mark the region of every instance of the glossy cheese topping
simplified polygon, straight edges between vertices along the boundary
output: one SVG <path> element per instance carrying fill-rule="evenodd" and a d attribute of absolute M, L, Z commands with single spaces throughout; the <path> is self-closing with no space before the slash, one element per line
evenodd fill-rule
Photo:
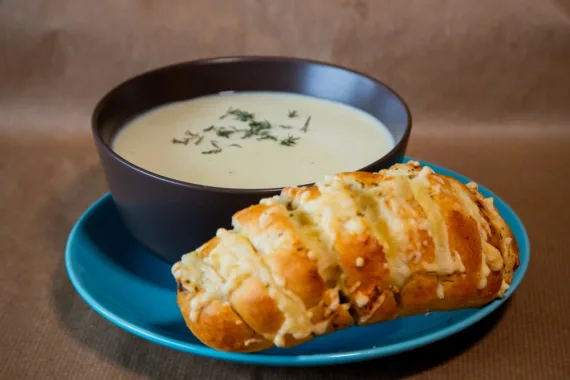
<path fill-rule="evenodd" d="M 383 292 L 375 295 L 364 288 L 365 278 L 345 284 L 346 274 L 337 268 L 342 265 L 347 270 L 357 273 L 372 264 L 367 252 L 350 252 L 351 245 L 369 241 L 359 249 L 378 244 L 386 260 L 374 270 L 375 275 L 386 275 L 385 281 L 390 287 L 403 288 L 414 273 L 436 274 L 435 296 L 440 299 L 446 298 L 445 277 L 454 274 L 474 275 L 478 289 L 486 288 L 491 271 L 501 271 L 513 243 L 511 238 L 503 238 L 502 232 L 500 247 L 490 241 L 493 230 L 505 231 L 506 227 L 491 200 L 479 199 L 473 184 L 465 186 L 446 177 L 437 175 L 428 167 L 419 168 L 419 164 L 413 162 L 396 166 L 378 173 L 342 173 L 328 177 L 311 188 L 287 188 L 278 196 L 262 200 L 256 214 L 249 214 L 256 222 L 252 224 L 246 218 L 248 209 L 242 211 L 243 215 L 234 219 L 234 231 L 219 230 L 219 242 L 206 258 L 201 261 L 194 252 L 184 256 L 181 262 L 172 267 L 176 278 L 197 286 L 196 296 L 191 301 L 191 316 L 195 318 L 204 304 L 213 299 L 226 300 L 245 278 L 254 277 L 267 285 L 269 294 L 283 314 L 284 322 L 276 333 L 264 336 L 281 347 L 287 334 L 301 340 L 311 334 L 323 334 L 326 330 L 330 320 L 312 321 L 313 316 L 299 296 L 289 290 L 290 285 L 280 271 L 288 272 L 286 267 L 271 267 L 270 263 L 276 253 L 283 254 L 288 249 L 297 254 L 302 251 L 318 268 L 318 275 L 326 282 L 327 290 L 337 294 L 339 289 L 350 298 L 352 305 L 361 309 L 359 323 L 364 323 L 386 304 L 387 297 Z M 469 273 L 462 259 L 461 244 L 453 243 L 451 238 L 466 238 L 447 224 L 452 213 L 458 213 L 476 234 L 467 236 L 467 240 L 478 239 L 477 243 L 468 247 L 480 247 L 481 261 L 468 261 Z M 327 315 L 341 306 L 338 297 L 328 307 Z M 503 294 L 509 288 L 504 279 L 499 294 Z M 349 262 L 341 260 L 344 255 L 351 258 Z M 291 252 L 291 260 L 297 257 Z M 379 251 L 370 251 L 376 256 Z"/>
<path fill-rule="evenodd" d="M 256 253 L 245 237 L 235 232 L 219 229 L 217 235 L 220 239 L 220 243 L 210 252 L 205 261 L 218 269 L 222 277 L 226 279 L 223 290 L 226 295 L 238 288 L 240 282 L 248 277 L 258 278 L 264 285 L 268 286 L 268 293 L 275 301 L 278 308 L 284 315 L 284 322 L 276 336 L 265 336 L 269 339 L 279 343 L 287 333 L 298 339 L 306 337 L 312 332 L 314 328 L 302 302 L 297 296 L 283 287 L 283 282 L 274 277 L 264 261 L 262 256 Z"/>

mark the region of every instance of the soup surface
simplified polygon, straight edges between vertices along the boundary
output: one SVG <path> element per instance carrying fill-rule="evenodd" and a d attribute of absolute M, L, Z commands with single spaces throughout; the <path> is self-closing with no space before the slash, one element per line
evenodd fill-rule
<path fill-rule="evenodd" d="M 393 137 L 384 125 L 369 114 L 344 104 L 303 95 L 269 92 L 230 92 L 169 104 L 152 110 L 132 120 L 114 137 L 112 149 L 126 160 L 142 168 L 160 175 L 182 181 L 211 186 L 230 188 L 267 188 L 300 185 L 321 180 L 325 175 L 357 170 L 377 160 L 394 147 Z"/>

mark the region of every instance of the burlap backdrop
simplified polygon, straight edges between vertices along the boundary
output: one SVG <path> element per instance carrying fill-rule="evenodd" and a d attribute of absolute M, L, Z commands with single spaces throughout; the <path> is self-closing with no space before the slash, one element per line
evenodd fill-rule
<path fill-rule="evenodd" d="M 161 1 L 157 0 L 43 1 L 1 0 L 0 5 L 0 343 L 1 379 L 64 379 L 149 378 L 332 379 L 400 377 L 482 379 L 569 378 L 570 244 L 570 169 L 570 17 L 568 1 L 528 0 L 431 1 L 315 0 L 296 1 L 214 0 Z M 162 348 L 128 334 L 99 317 L 76 294 L 65 275 L 62 252 L 69 229 L 82 211 L 107 190 L 89 134 L 89 116 L 95 102 L 107 90 L 130 76 L 161 65 L 201 57 L 233 54 L 275 54 L 314 58 L 349 66 L 383 79 L 408 99 L 415 121 L 408 155 L 453 168 L 494 190 L 518 211 L 531 236 L 532 258 L 528 275 L 508 306 L 466 332 L 416 352 L 370 363 L 323 369 L 270 369 L 236 365 L 199 358 Z"/>

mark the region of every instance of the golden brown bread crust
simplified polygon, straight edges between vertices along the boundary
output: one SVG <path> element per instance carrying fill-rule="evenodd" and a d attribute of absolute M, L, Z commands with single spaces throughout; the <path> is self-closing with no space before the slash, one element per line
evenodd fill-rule
<path fill-rule="evenodd" d="M 271 347 L 273 343 L 265 339 L 257 334 L 248 326 L 242 320 L 231 307 L 229 303 L 224 303 L 216 300 L 204 307 L 199 316 L 198 320 L 194 321 L 190 320 L 190 302 L 184 291 L 179 290 L 177 296 L 177 302 L 187 325 L 194 334 L 205 344 L 220 350 L 238 352 L 253 352 L 265 349 Z"/>
<path fill-rule="evenodd" d="M 316 262 L 307 257 L 307 250 L 300 240 L 289 217 L 286 208 L 281 204 L 269 205 L 258 204 L 238 212 L 234 216 L 234 223 L 239 224 L 241 231 L 248 230 L 248 236 L 271 235 L 291 236 L 291 239 L 282 239 L 276 244 L 267 249 L 253 241 L 258 251 L 265 256 L 270 269 L 277 277 L 282 279 L 288 284 L 288 288 L 304 301 L 305 307 L 310 308 L 318 304 L 322 300 L 322 295 L 327 289 L 327 285 L 318 272 Z M 258 223 L 261 218 L 267 219 L 266 223 Z"/>
<path fill-rule="evenodd" d="M 485 199 L 473 184 L 464 185 L 452 178 L 435 174 L 431 169 L 413 162 L 397 165 L 377 173 L 352 172 L 338 174 L 310 187 L 284 189 L 280 196 L 265 200 L 234 214 L 232 231 L 219 230 L 217 236 L 173 266 L 173 273 L 178 283 L 178 303 L 187 325 L 204 344 L 224 351 L 255 352 L 272 346 L 291 347 L 318 336 L 354 325 L 372 324 L 402 316 L 428 312 L 481 306 L 504 294 L 518 265 L 518 247 L 512 233 L 493 205 L 492 199 Z"/>

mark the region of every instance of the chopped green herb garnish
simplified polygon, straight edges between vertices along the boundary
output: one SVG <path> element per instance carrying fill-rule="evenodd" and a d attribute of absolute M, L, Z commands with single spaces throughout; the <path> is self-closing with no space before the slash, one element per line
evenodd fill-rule
<path fill-rule="evenodd" d="M 190 140 L 189 138 L 179 139 L 173 138 L 172 141 L 173 144 L 180 144 L 187 145 Z"/>
<path fill-rule="evenodd" d="M 270 133 L 266 131 L 262 131 L 257 139 L 259 141 L 266 140 L 270 139 L 269 140 L 277 141 L 278 140 L 277 137 L 274 136 L 270 134 Z"/>
<path fill-rule="evenodd" d="M 236 131 L 228 129 L 223 128 L 225 127 L 220 127 L 216 132 L 217 136 L 223 137 L 225 138 L 229 138 L 232 134 L 236 132 Z"/>
<path fill-rule="evenodd" d="M 221 152 L 223 150 L 221 149 L 214 149 L 207 151 L 203 151 L 202 154 L 217 154 Z"/>
<path fill-rule="evenodd" d="M 251 129 L 246 131 L 245 131 L 244 135 L 240 138 L 242 139 L 246 139 L 250 137 L 254 134 L 252 130 Z"/>
<path fill-rule="evenodd" d="M 214 149 L 206 151 L 203 151 L 202 154 L 217 154 L 221 152 L 222 150 L 217 143 L 218 142 L 214 140 L 210 140 L 211 145 L 215 148 Z"/>
<path fill-rule="evenodd" d="M 309 124 L 311 120 L 311 116 L 309 116 L 306 121 L 304 125 L 301 129 L 302 131 L 306 133 L 308 130 Z"/>
<path fill-rule="evenodd" d="M 246 122 L 253 120 L 254 120 L 254 114 L 249 112 L 238 109 L 234 109 L 230 107 L 226 113 L 226 114 L 221 116 L 220 119 L 222 119 L 230 115 L 234 116 L 234 119 L 239 121 Z"/>
<path fill-rule="evenodd" d="M 265 133 L 262 133 L 267 130 L 272 128 L 272 127 L 271 123 L 266 120 L 262 121 L 251 120 L 248 125 L 250 129 L 246 130 L 242 138 L 243 139 L 249 138 L 253 136 L 259 136 Z"/>
<path fill-rule="evenodd" d="M 282 139 L 280 142 L 281 145 L 288 146 L 292 146 L 296 144 L 297 140 L 301 139 L 299 137 L 295 137 L 291 135 L 287 135 L 289 136 L 285 139 Z"/>
<path fill-rule="evenodd" d="M 191 136 L 189 138 L 185 138 L 184 141 L 186 141 L 185 144 L 186 146 L 189 141 L 197 140 L 193 143 L 196 145 L 199 145 L 203 139 L 204 137 L 198 133 L 190 132 L 192 131 L 188 130 L 183 133 L 187 136 Z"/>
<path fill-rule="evenodd" d="M 249 124 L 250 128 L 252 128 L 256 131 L 261 131 L 266 129 L 270 129 L 272 127 L 271 123 L 266 120 L 262 121 L 251 121 Z"/>
<path fill-rule="evenodd" d="M 285 139 L 277 133 L 272 133 L 274 125 L 267 120 L 256 120 L 254 113 L 239 109 L 230 107 L 219 119 L 224 119 L 231 116 L 234 120 L 247 124 L 242 129 L 232 125 L 228 126 L 218 126 L 212 125 L 202 130 L 203 133 L 198 133 L 187 130 L 184 133 L 185 138 L 181 139 L 173 138 L 171 143 L 188 145 L 189 142 L 193 142 L 195 146 L 201 144 L 205 138 L 205 132 L 214 132 L 216 136 L 227 139 L 232 139 L 236 133 L 241 133 L 240 139 L 254 138 L 258 141 L 267 140 L 275 141 L 284 146 L 294 146 L 300 138 L 289 134 Z M 217 154 L 223 151 L 217 140 L 209 140 L 212 147 L 212 149 L 200 152 L 203 154 Z M 309 116 L 300 130 L 307 134 L 311 120 L 311 116 Z M 289 118 L 295 118 L 300 116 L 298 110 L 289 110 L 287 114 Z M 287 124 L 277 124 L 275 125 L 287 130 L 295 128 L 295 126 Z M 226 146 L 232 147 L 243 148 L 239 144 L 234 143 Z"/>

